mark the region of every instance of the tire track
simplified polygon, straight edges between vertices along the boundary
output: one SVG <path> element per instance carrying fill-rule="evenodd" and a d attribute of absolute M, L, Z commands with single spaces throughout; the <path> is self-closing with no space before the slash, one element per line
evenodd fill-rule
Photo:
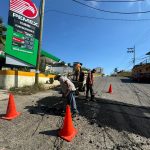
<path fill-rule="evenodd" d="M 148 94 L 146 91 L 142 90 L 138 87 L 133 84 L 133 85 L 136 89 L 142 93 L 147 97 L 150 98 L 149 92 Z"/>
<path fill-rule="evenodd" d="M 137 88 L 133 85 L 135 84 L 130 83 L 126 85 L 129 85 L 129 87 L 131 90 L 131 92 L 132 90 L 134 94 L 135 94 L 140 105 L 143 106 L 141 99 L 138 93 Z"/>

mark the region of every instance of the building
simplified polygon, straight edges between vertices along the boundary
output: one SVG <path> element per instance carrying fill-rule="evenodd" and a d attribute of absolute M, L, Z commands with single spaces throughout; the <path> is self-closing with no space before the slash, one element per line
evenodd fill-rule
<path fill-rule="evenodd" d="M 141 63 L 134 66 L 132 70 L 132 76 L 133 80 L 135 80 L 139 82 L 142 81 L 150 81 L 150 58 L 149 58 L 147 59 L 146 59 L 142 62 Z M 150 56 L 150 52 L 147 53 L 145 54 Z"/>
<path fill-rule="evenodd" d="M 94 68 L 96 69 L 96 73 L 103 74 L 103 68 L 99 67 L 96 67 L 98 68 Z"/>

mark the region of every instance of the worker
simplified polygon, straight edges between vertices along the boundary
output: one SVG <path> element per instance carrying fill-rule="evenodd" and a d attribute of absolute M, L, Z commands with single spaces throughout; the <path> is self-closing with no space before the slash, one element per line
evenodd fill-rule
<path fill-rule="evenodd" d="M 84 80 L 85 74 L 82 68 L 80 69 L 79 82 L 83 82 Z"/>
<path fill-rule="evenodd" d="M 85 86 L 86 82 L 85 73 L 84 72 L 82 68 L 81 67 L 80 73 L 78 85 L 79 85 L 79 89 L 78 89 L 80 92 L 84 92 L 85 90 L 85 88 L 86 84 Z"/>
<path fill-rule="evenodd" d="M 82 63 L 77 63 L 75 67 L 75 80 L 78 81 L 79 81 L 79 78 L 81 69 Z"/>
<path fill-rule="evenodd" d="M 76 117 L 74 116 L 78 115 L 78 111 L 77 109 L 75 97 L 75 93 L 76 89 L 74 85 L 67 77 L 59 75 L 56 75 L 55 78 L 56 81 L 57 79 L 60 83 L 62 93 L 62 97 L 68 98 L 67 99 L 67 104 L 71 106 L 72 116 L 72 117 Z"/>
<path fill-rule="evenodd" d="M 86 98 L 88 101 L 89 97 L 89 92 L 90 90 L 91 100 L 92 101 L 94 101 L 94 90 L 93 89 L 94 79 L 93 74 L 97 71 L 94 69 L 91 71 L 89 71 L 87 76 L 86 83 Z"/>

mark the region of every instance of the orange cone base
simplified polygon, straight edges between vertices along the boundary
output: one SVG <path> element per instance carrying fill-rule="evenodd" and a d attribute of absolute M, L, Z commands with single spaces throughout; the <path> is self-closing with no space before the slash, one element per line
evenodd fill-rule
<path fill-rule="evenodd" d="M 17 117 L 22 113 L 18 112 L 15 114 L 17 115 L 11 116 L 10 117 L 6 115 L 7 116 L 2 117 L 2 119 L 9 120 L 11 120 Z"/>
<path fill-rule="evenodd" d="M 70 142 L 76 135 L 77 134 L 77 130 L 75 128 L 71 135 L 67 136 L 64 136 L 62 135 L 63 133 L 62 134 L 63 130 L 60 130 L 58 134 L 59 136 L 60 137 L 68 142 Z"/>

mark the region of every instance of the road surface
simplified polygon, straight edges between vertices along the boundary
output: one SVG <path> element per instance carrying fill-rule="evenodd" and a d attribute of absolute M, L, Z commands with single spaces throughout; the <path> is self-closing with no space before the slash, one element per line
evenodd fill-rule
<path fill-rule="evenodd" d="M 150 150 L 150 84 L 136 83 L 127 78 L 109 77 L 96 77 L 94 87 L 96 95 L 96 102 L 86 101 L 83 93 L 78 97 L 76 98 L 77 104 L 80 114 L 79 116 L 73 119 L 74 126 L 78 129 L 78 133 L 71 143 L 66 142 L 57 136 L 58 130 L 62 125 L 63 121 L 63 118 L 60 114 L 60 109 L 62 108 L 64 100 L 59 93 L 58 89 L 46 91 L 31 95 L 15 95 L 15 99 L 17 110 L 22 113 L 19 117 L 11 121 L 0 119 L 0 150 L 92 150 L 141 150 Z M 7 91 L 0 91 L 0 115 L 5 114 L 8 101 L 8 95 Z M 108 93 L 109 84 L 112 84 L 112 94 Z"/>

